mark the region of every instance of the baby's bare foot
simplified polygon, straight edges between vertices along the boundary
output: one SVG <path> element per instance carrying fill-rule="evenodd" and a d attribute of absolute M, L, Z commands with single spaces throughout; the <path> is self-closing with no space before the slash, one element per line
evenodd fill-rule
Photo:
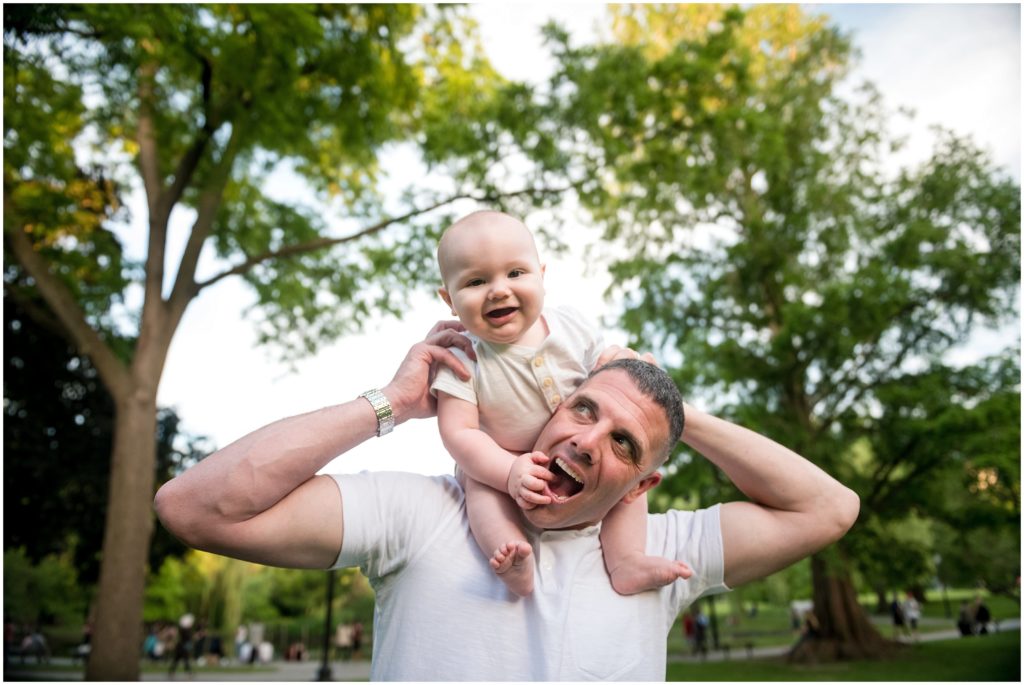
<path fill-rule="evenodd" d="M 678 579 L 685 579 L 691 577 L 693 573 L 689 566 L 683 562 L 655 556 L 636 555 L 618 565 L 610 574 L 612 585 L 616 592 L 623 595 L 630 595 L 659 588 L 669 584 Z"/>
<path fill-rule="evenodd" d="M 514 594 L 522 597 L 532 593 L 534 581 L 534 570 L 529 558 L 532 554 L 532 547 L 524 541 L 515 541 L 504 544 L 496 550 L 490 561 L 490 565 L 498 576 Z"/>

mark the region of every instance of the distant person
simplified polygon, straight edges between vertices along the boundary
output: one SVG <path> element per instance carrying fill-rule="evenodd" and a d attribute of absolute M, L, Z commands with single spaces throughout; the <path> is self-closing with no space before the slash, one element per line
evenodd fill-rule
<path fill-rule="evenodd" d="M 696 624 L 692 608 L 683 615 L 682 628 L 684 637 L 689 647 L 691 652 L 695 653 L 695 646 Z"/>
<path fill-rule="evenodd" d="M 159 638 L 159 624 L 154 623 L 150 627 L 143 644 L 143 655 L 151 661 L 158 661 L 162 653 L 161 644 Z"/>
<path fill-rule="evenodd" d="M 21 645 L 21 650 L 22 658 L 29 656 L 35 656 L 37 663 L 41 664 L 49 661 L 50 654 L 48 642 L 38 626 L 23 638 Z"/>
<path fill-rule="evenodd" d="M 902 606 L 896 594 L 894 594 L 890 607 L 890 612 L 892 620 L 893 630 L 893 639 L 897 639 L 903 635 L 910 636 L 907 630 L 905 617 Z"/>
<path fill-rule="evenodd" d="M 212 633 L 209 637 L 209 650 L 207 655 L 208 663 L 214 665 L 218 665 L 223 661 L 225 656 L 222 638 L 219 633 Z"/>
<path fill-rule="evenodd" d="M 187 613 L 179 618 L 177 636 L 168 673 L 169 677 L 173 678 L 179 662 L 183 662 L 185 670 L 191 679 L 193 673 L 191 659 L 193 649 L 194 625 L 194 615 Z"/>
<path fill-rule="evenodd" d="M 957 623 L 957 627 L 962 637 L 972 636 L 975 634 L 973 610 L 967 601 L 961 602 Z"/>
<path fill-rule="evenodd" d="M 694 653 L 700 655 L 702 659 L 706 657 L 708 653 L 708 639 L 709 619 L 707 615 L 698 607 L 695 612 L 694 620 L 695 622 Z"/>
<path fill-rule="evenodd" d="M 207 632 L 204 622 L 198 622 L 193 637 L 193 658 L 198 665 L 203 665 L 205 662 L 205 657 L 207 638 Z"/>
<path fill-rule="evenodd" d="M 975 599 L 974 608 L 974 616 L 977 629 L 977 634 L 982 635 L 987 635 L 989 631 L 989 624 L 992 618 L 989 609 L 980 596 Z"/>
<path fill-rule="evenodd" d="M 4 666 L 8 665 L 10 662 L 10 657 L 14 647 L 15 635 L 15 625 L 13 621 L 5 617 L 4 626 Z"/>
<path fill-rule="evenodd" d="M 248 642 L 248 630 L 244 624 L 239 624 L 236 630 L 234 640 L 234 656 L 239 663 L 245 662 L 242 655 L 243 648 Z"/>
<path fill-rule="evenodd" d="M 363 642 L 363 632 L 364 630 L 362 622 L 358 621 L 352 625 L 352 659 L 357 658 L 357 655 L 361 655 L 361 649 Z"/>
<path fill-rule="evenodd" d="M 918 627 L 921 616 L 921 607 L 915 596 L 910 592 L 908 592 L 902 607 L 905 618 L 908 625 L 911 637 L 915 641 L 919 638 Z"/>

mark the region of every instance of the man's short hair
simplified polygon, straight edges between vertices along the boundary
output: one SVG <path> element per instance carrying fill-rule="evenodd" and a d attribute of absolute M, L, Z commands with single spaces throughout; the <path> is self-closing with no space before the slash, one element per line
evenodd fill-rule
<path fill-rule="evenodd" d="M 669 424 L 669 435 L 662 459 L 667 458 L 683 432 L 685 420 L 682 396 L 671 377 L 662 369 L 650 363 L 637 359 L 618 359 L 592 371 L 588 378 L 605 371 L 619 369 L 627 373 L 641 393 L 652 400 L 663 409 Z"/>

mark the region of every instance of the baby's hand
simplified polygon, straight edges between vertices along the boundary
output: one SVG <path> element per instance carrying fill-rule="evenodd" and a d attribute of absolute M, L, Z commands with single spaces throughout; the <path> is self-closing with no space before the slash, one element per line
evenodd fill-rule
<path fill-rule="evenodd" d="M 540 494 L 554 476 L 546 466 L 549 461 L 549 457 L 541 452 L 536 451 L 522 454 L 514 461 L 509 474 L 507 485 L 508 492 L 515 502 L 523 509 L 531 509 L 539 505 L 551 503 L 551 497 Z"/>

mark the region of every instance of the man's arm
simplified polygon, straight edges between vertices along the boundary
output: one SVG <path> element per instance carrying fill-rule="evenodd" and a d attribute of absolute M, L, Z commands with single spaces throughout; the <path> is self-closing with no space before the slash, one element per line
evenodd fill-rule
<path fill-rule="evenodd" d="M 766 576 L 803 558 L 839 539 L 853 524 L 859 512 L 859 498 L 854 492 L 796 453 L 759 434 L 696 410 L 687 405 L 685 428 L 681 439 L 722 470 L 752 502 L 727 502 L 720 511 L 725 565 L 725 583 L 732 587 Z"/>
<path fill-rule="evenodd" d="M 328 477 L 314 477 L 315 473 L 336 457 L 377 434 L 377 419 L 370 402 L 358 397 L 343 404 L 277 421 L 228 445 L 161 487 L 154 500 L 158 517 L 172 534 L 191 547 L 263 564 L 301 568 L 326 568 L 335 562 L 343 540 L 342 506 L 335 483 Z M 430 377 L 437 364 L 443 364 L 465 379 L 469 374 L 448 347 L 457 345 L 473 357 L 473 350 L 455 322 L 443 322 L 434 327 L 424 341 L 412 347 L 391 382 L 381 389 L 392 405 L 396 426 L 410 419 L 434 416 L 437 405 L 428 390 Z"/>

